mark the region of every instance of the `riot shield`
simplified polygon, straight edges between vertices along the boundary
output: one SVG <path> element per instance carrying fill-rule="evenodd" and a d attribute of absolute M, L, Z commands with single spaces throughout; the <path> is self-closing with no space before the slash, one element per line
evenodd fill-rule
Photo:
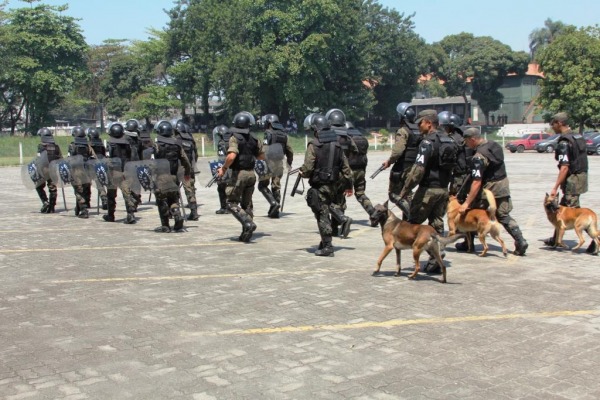
<path fill-rule="evenodd" d="M 86 184 L 91 182 L 90 174 L 81 155 L 77 155 L 73 156 L 70 156 L 66 158 L 55 160 L 50 163 L 49 169 L 50 177 L 55 184 L 60 187 L 74 186 Z"/>
<path fill-rule="evenodd" d="M 180 189 L 176 181 L 176 177 L 170 174 L 170 165 L 168 160 L 164 159 L 156 159 L 152 160 L 147 160 L 127 162 L 125 165 L 124 177 L 131 190 L 136 193 L 140 193 L 143 191 L 159 192 L 163 193 L 172 192 L 176 192 Z"/>
<path fill-rule="evenodd" d="M 283 176 L 284 165 L 283 161 L 284 157 L 284 153 L 282 144 L 278 143 L 269 145 L 263 146 L 265 154 L 265 159 L 270 175 L 279 177 Z"/>
<path fill-rule="evenodd" d="M 117 157 L 113 158 L 93 159 L 88 161 L 88 170 L 91 175 L 91 179 L 95 184 L 97 188 L 105 187 L 108 189 L 115 189 L 120 185 L 124 178 L 122 170 L 122 160 Z"/>
<path fill-rule="evenodd" d="M 39 156 L 35 157 L 30 163 L 22 166 L 21 173 L 22 181 L 26 188 L 30 189 L 34 189 L 45 183 L 49 178 L 49 164 L 46 152 L 42 152 Z"/>

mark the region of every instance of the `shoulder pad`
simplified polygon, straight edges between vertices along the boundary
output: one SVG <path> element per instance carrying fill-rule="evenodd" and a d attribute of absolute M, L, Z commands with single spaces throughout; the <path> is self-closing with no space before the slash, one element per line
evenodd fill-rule
<path fill-rule="evenodd" d="M 339 136 L 348 136 L 348 132 L 345 130 L 337 129 L 332 130 Z"/>
<path fill-rule="evenodd" d="M 440 142 L 453 143 L 454 143 L 454 139 L 453 141 L 449 136 L 445 135 L 439 135 Z"/>
<path fill-rule="evenodd" d="M 424 139 L 421 141 L 421 145 L 424 145 L 429 146 L 433 143 L 428 139 Z"/>
<path fill-rule="evenodd" d="M 327 130 L 328 131 L 322 130 L 324 131 L 319 132 L 318 141 L 322 143 L 326 143 L 334 141 L 337 141 L 337 135 L 338 137 L 337 131 Z"/>

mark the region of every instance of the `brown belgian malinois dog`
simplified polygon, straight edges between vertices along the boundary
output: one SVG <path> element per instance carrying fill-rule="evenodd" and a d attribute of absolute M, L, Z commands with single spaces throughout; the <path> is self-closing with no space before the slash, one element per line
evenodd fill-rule
<path fill-rule="evenodd" d="M 447 211 L 447 218 L 448 222 L 449 236 L 455 234 L 457 230 L 460 232 L 477 232 L 478 237 L 483 246 L 483 249 L 479 256 L 484 257 L 489 249 L 484 237 L 488 234 L 501 245 L 503 254 L 506 258 L 507 252 L 505 243 L 500 237 L 501 226 L 495 217 L 496 209 L 496 202 L 492 192 L 484 188 L 483 190 L 489 205 L 487 210 L 481 209 L 470 209 L 464 214 L 459 213 L 460 204 L 455 196 L 450 196 Z M 472 237 L 467 234 L 467 240 L 470 253 L 473 248 Z"/>
<path fill-rule="evenodd" d="M 546 193 L 544 201 L 544 208 L 548 219 L 554 227 L 556 232 L 553 248 L 558 247 L 569 249 L 569 247 L 563 243 L 563 237 L 566 230 L 574 229 L 579 241 L 577 245 L 570 250 L 578 250 L 585 242 L 583 230 L 589 235 L 596 244 L 596 249 L 600 248 L 599 232 L 597 226 L 597 215 L 593 210 L 586 208 L 576 208 L 559 205 L 559 201 L 558 196 L 552 197 Z M 599 254 L 596 251 L 595 255 Z"/>
<path fill-rule="evenodd" d="M 380 224 L 382 231 L 382 236 L 385 246 L 377 262 L 377 266 L 372 275 L 378 274 L 383 261 L 393 248 L 396 250 L 396 272 L 395 276 L 400 276 L 401 268 L 401 250 L 412 249 L 415 266 L 414 272 L 408 276 L 409 279 L 414 279 L 420 270 L 420 254 L 425 251 L 434 257 L 436 261 L 441 268 L 442 274 L 441 282 L 446 284 L 446 267 L 441 256 L 441 252 L 445 246 L 465 236 L 464 234 L 456 234 L 448 237 L 444 237 L 438 234 L 431 225 L 412 224 L 397 218 L 395 214 L 387 208 L 388 202 L 386 201 L 383 205 L 379 204 L 375 206 L 375 210 L 371 215 L 371 220 L 376 221 Z"/>

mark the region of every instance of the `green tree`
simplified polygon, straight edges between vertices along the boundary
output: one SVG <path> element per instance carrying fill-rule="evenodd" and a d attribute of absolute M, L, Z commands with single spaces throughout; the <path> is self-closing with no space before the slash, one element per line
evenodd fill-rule
<path fill-rule="evenodd" d="M 374 92 L 376 103 L 374 110 L 375 114 L 387 119 L 387 126 L 389 130 L 391 119 L 397 119 L 396 106 L 401 101 L 409 102 L 417 87 L 417 79 L 421 69 L 421 61 L 420 50 L 425 47 L 425 43 L 414 31 L 412 16 L 405 16 L 396 11 L 384 8 L 375 1 L 367 0 L 363 7 L 365 27 L 368 33 L 367 47 L 369 54 L 368 60 L 371 66 L 372 76 L 371 80 L 374 84 Z"/>
<path fill-rule="evenodd" d="M 529 34 L 529 42 L 530 56 L 531 60 L 535 60 L 537 53 L 554 40 L 562 33 L 574 30 L 576 28 L 571 25 L 567 25 L 560 21 L 554 21 L 549 18 L 544 21 L 544 27 L 535 29 Z"/>
<path fill-rule="evenodd" d="M 510 47 L 490 37 L 476 37 L 469 33 L 463 33 L 448 36 L 438 43 L 434 44 L 429 60 L 433 72 L 445 82 L 446 89 L 449 95 L 456 95 L 464 97 L 467 114 L 464 118 L 468 118 L 467 95 L 471 92 L 471 97 L 477 101 L 485 116 L 487 125 L 489 123 L 489 113 L 498 109 L 504 99 L 497 89 L 503 84 L 505 77 L 509 74 L 523 75 L 526 71 L 528 64 L 528 55 L 524 52 L 513 52 Z"/>
<path fill-rule="evenodd" d="M 86 73 L 85 58 L 86 45 L 79 26 L 73 18 L 63 14 L 67 6 L 56 7 L 45 5 L 39 5 L 34 7 L 11 10 L 7 15 L 8 21 L 3 42 L 3 50 L 6 63 L 4 73 L 6 88 L 18 100 L 13 103 L 19 110 L 11 120 L 11 129 L 14 133 L 17 120 L 24 114 L 26 130 L 36 132 L 38 128 L 52 122 L 51 110 L 59 105 L 64 97 Z"/>
<path fill-rule="evenodd" d="M 552 112 L 564 111 L 568 113 L 573 121 L 579 126 L 579 132 L 583 131 L 586 120 L 600 118 L 600 27 L 589 27 L 564 33 L 537 54 L 541 70 L 544 74 L 544 78 L 541 82 L 541 90 L 538 102 L 542 107 Z"/>

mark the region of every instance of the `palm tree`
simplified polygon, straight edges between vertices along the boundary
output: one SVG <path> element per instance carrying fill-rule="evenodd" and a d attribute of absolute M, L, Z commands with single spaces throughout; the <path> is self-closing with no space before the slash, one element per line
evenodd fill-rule
<path fill-rule="evenodd" d="M 535 54 L 542 48 L 549 44 L 567 29 L 573 26 L 567 25 L 560 21 L 554 21 L 549 18 L 544 22 L 544 27 L 540 28 L 534 29 L 529 36 L 529 40 L 530 56 L 533 61 L 535 58 Z"/>

